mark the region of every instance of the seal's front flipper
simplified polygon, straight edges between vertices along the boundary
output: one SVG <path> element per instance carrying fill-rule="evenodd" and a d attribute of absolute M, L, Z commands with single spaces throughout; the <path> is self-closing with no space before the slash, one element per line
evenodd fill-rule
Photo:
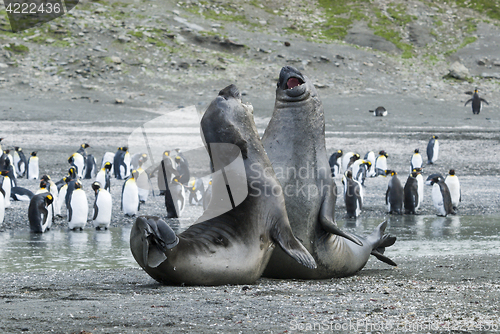
<path fill-rule="evenodd" d="M 375 242 L 372 249 L 371 254 L 381 261 L 393 266 L 397 266 L 397 264 L 393 261 L 387 257 L 383 255 L 386 247 L 392 246 L 395 242 L 397 238 L 388 234 L 384 234 L 387 225 L 387 221 L 385 221 L 379 225 L 372 234 L 369 238 L 375 238 Z"/>
<path fill-rule="evenodd" d="M 158 266 L 167 259 L 165 252 L 178 244 L 179 240 L 172 229 L 162 220 L 157 217 L 144 217 L 142 216 L 137 218 L 132 229 L 131 236 L 131 246 L 133 254 L 140 265 L 144 267 L 147 266 L 154 268 Z M 134 249 L 137 253 L 137 249 L 133 246 L 138 242 L 142 242 L 142 250 L 141 254 L 135 254 Z"/>
<path fill-rule="evenodd" d="M 318 268 L 314 259 L 304 246 L 296 239 L 291 230 L 288 220 L 279 219 L 273 226 L 270 232 L 272 238 L 275 242 L 279 244 L 283 251 L 293 258 L 298 262 L 308 268 L 313 269 Z"/>
<path fill-rule="evenodd" d="M 360 246 L 363 246 L 362 242 L 355 237 L 347 234 L 339 229 L 337 225 L 334 222 L 334 209 L 336 197 L 333 193 L 331 194 L 327 194 L 322 204 L 321 209 L 319 215 L 319 221 L 322 227 L 325 231 L 345 238 L 351 241 Z"/>

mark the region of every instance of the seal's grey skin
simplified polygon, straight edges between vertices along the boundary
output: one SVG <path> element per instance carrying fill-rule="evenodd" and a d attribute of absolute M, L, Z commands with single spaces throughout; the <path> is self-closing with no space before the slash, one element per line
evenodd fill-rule
<path fill-rule="evenodd" d="M 282 195 L 273 195 L 270 188 L 281 189 L 261 142 L 254 123 L 251 109 L 241 104 L 240 95 L 236 87 L 232 85 L 222 90 L 219 95 L 209 106 L 201 122 L 205 142 L 215 168 L 213 176 L 213 196 L 208 208 L 198 222 L 177 236 L 167 224 L 160 219 L 152 217 L 139 217 L 132 227 L 130 244 L 133 256 L 142 268 L 152 277 L 158 281 L 169 284 L 208 285 L 237 284 L 251 284 L 260 277 L 273 251 L 275 242 L 280 245 L 286 255 L 299 263 L 310 268 L 317 267 L 313 258 L 293 236 L 287 216 Z M 230 165 L 234 159 L 232 153 L 222 157 L 223 164 L 213 160 L 217 158 L 213 148 L 218 143 L 226 143 L 237 149 L 235 154 L 242 157 L 242 169 L 247 175 L 242 175 L 244 191 L 249 193 L 238 205 L 236 199 L 232 209 L 222 214 L 213 214 L 219 210 L 217 198 L 220 194 L 221 173 L 217 174 L 217 170 L 223 171 L 221 167 Z M 238 197 L 234 187 L 222 180 L 223 189 L 231 188 L 233 199 Z M 224 179 L 234 176 L 226 173 Z"/>
<path fill-rule="evenodd" d="M 325 124 L 322 104 L 312 84 L 297 70 L 289 66 L 282 68 L 276 92 L 276 99 L 274 113 L 262 139 L 265 148 L 284 191 L 287 212 L 293 232 L 315 259 L 318 267 L 311 269 L 299 266 L 288 258 L 281 250 L 276 249 L 264 273 L 265 277 L 282 278 L 318 279 L 352 275 L 363 268 L 371 253 L 389 264 L 396 264 L 382 255 L 384 248 L 395 243 L 395 238 L 383 235 L 386 223 L 382 223 L 368 238 L 359 238 L 362 242 L 362 246 L 346 238 L 342 236 L 333 220 L 336 197 L 336 188 L 330 172 L 325 145 Z"/>

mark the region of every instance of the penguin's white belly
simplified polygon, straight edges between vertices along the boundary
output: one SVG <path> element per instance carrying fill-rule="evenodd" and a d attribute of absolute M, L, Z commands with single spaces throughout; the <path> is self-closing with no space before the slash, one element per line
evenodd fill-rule
<path fill-rule="evenodd" d="M 65 185 L 61 187 L 59 191 L 58 198 L 61 200 L 57 201 L 57 205 L 56 212 L 60 212 L 58 213 L 61 214 L 62 206 L 65 201 L 67 190 L 67 185 Z"/>
<path fill-rule="evenodd" d="M 5 176 L 3 184 L 3 189 L 5 193 L 4 202 L 4 207 L 6 208 L 10 207 L 11 203 L 10 204 L 11 190 L 11 185 L 10 178 Z"/>
<path fill-rule="evenodd" d="M 101 170 L 97 173 L 95 181 L 100 183 L 100 184 L 103 189 L 105 187 L 106 177 L 105 171 Z"/>
<path fill-rule="evenodd" d="M 28 167 L 29 169 L 28 171 L 29 179 L 35 180 L 38 179 L 39 175 L 39 170 L 38 161 L 34 162 L 30 162 Z"/>
<path fill-rule="evenodd" d="M 78 228 L 82 228 L 86 225 L 88 213 L 88 206 L 87 199 L 86 195 L 84 191 L 80 189 L 75 189 L 72 194 L 71 199 L 70 205 L 72 209 L 72 216 L 70 221 L 68 221 L 68 227 L 71 229 Z"/>
<path fill-rule="evenodd" d="M 98 208 L 98 214 L 96 218 L 93 222 L 94 227 L 107 228 L 109 227 L 111 221 L 112 211 L 112 198 L 108 191 L 101 189 L 98 195 L 96 204 Z"/>
<path fill-rule="evenodd" d="M 438 184 L 434 184 L 432 190 L 432 197 L 433 203 L 439 215 L 444 216 L 446 216 L 446 211 L 444 205 L 444 201 L 440 188 Z"/>
<path fill-rule="evenodd" d="M 446 178 L 445 182 L 449 188 L 451 200 L 453 207 L 458 207 L 458 206 L 460 199 L 460 185 L 457 177 L 450 177 L 450 176 Z"/>
<path fill-rule="evenodd" d="M 415 210 L 417 210 L 420 206 L 423 200 L 424 194 L 424 182 L 423 178 L 421 174 L 418 174 L 416 178 L 417 180 L 417 185 L 418 201 L 416 204 Z"/>
<path fill-rule="evenodd" d="M 139 200 L 142 202 L 146 202 L 148 198 L 149 194 L 150 186 L 148 175 L 144 172 L 143 172 L 141 173 L 140 173 L 138 178 L 137 180 L 138 192 Z"/>
<path fill-rule="evenodd" d="M 421 155 L 414 155 L 412 158 L 411 165 L 412 163 L 412 168 L 421 168 L 422 166 L 423 161 Z"/>
<path fill-rule="evenodd" d="M 4 197 L 2 193 L 0 191 L 0 223 L 3 223 L 4 219 L 5 210 L 4 203 Z"/>
<path fill-rule="evenodd" d="M 131 216 L 136 215 L 138 211 L 139 201 L 138 188 L 135 182 L 131 182 L 127 181 L 127 183 L 124 190 L 123 189 L 122 208 L 124 214 Z"/>

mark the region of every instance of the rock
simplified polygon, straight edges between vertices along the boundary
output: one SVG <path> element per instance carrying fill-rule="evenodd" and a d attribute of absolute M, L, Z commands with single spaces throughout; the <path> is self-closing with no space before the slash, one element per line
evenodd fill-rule
<path fill-rule="evenodd" d="M 465 80 L 470 74 L 469 75 L 469 70 L 462 64 L 457 61 L 451 65 L 449 72 L 449 76 L 461 80 Z"/>
<path fill-rule="evenodd" d="M 259 24 L 264 25 L 268 24 L 267 23 L 267 21 L 265 20 L 261 20 L 260 19 Z"/>
<path fill-rule="evenodd" d="M 124 100 L 122 99 L 120 99 L 116 98 L 115 100 L 115 104 L 124 104 Z"/>
<path fill-rule="evenodd" d="M 94 51 L 103 52 L 107 52 L 106 50 L 102 49 L 103 48 L 99 46 L 95 46 L 93 49 Z"/>
<path fill-rule="evenodd" d="M 121 36 L 117 36 L 119 37 L 117 38 L 119 42 L 124 43 L 125 43 L 129 42 L 131 38 L 129 36 L 125 35 L 119 35 Z"/>
<path fill-rule="evenodd" d="M 103 7 L 100 7 L 96 9 L 95 8 L 94 13 L 98 14 L 103 13 L 107 11 L 107 9 Z"/>
<path fill-rule="evenodd" d="M 285 40 L 284 45 L 287 47 L 291 46 L 291 43 L 287 41 L 286 42 Z"/>
<path fill-rule="evenodd" d="M 434 40 L 433 36 L 431 35 L 429 30 L 427 27 L 419 25 L 415 22 L 411 22 L 408 27 L 409 29 L 409 38 L 410 40 L 415 46 L 420 47 L 424 47 L 428 44 L 432 43 Z"/>
<path fill-rule="evenodd" d="M 115 56 L 113 56 L 110 58 L 113 63 L 117 64 L 121 64 L 122 62 L 122 61 L 119 57 Z"/>
<path fill-rule="evenodd" d="M 330 59 L 328 57 L 324 56 L 320 56 L 320 60 L 328 62 L 330 62 Z"/>
<path fill-rule="evenodd" d="M 173 10 L 172 13 L 178 16 L 180 15 L 180 12 L 177 10 Z"/>
<path fill-rule="evenodd" d="M 477 64 L 480 66 L 485 66 L 487 63 L 488 62 L 487 59 L 484 58 L 479 60 L 478 59 Z"/>
<path fill-rule="evenodd" d="M 9 66 L 8 65 L 4 63 L 0 63 L 0 69 L 3 68 L 8 68 Z"/>
<path fill-rule="evenodd" d="M 314 86 L 319 89 L 325 88 L 328 88 L 329 86 L 325 84 L 317 82 L 316 83 L 315 81 Z"/>
<path fill-rule="evenodd" d="M 47 38 L 49 39 L 45 39 L 47 40 L 45 41 L 47 44 L 51 44 L 55 42 L 55 40 L 51 38 Z"/>
<path fill-rule="evenodd" d="M 186 69 L 188 69 L 190 66 L 190 64 L 186 62 L 182 62 L 179 64 L 179 68 Z"/>
<path fill-rule="evenodd" d="M 493 65 L 496 66 L 500 66 L 500 61 L 499 60 L 495 60 L 494 62 L 493 60 Z"/>
<path fill-rule="evenodd" d="M 500 73 L 482 73 L 481 76 L 482 77 L 486 79 L 500 79 Z"/>
<path fill-rule="evenodd" d="M 394 52 L 399 49 L 392 43 L 388 41 L 384 38 L 373 33 L 366 23 L 362 22 L 356 22 L 353 26 L 348 32 L 348 33 L 344 40 L 348 43 L 366 47 L 370 47 L 381 51 L 390 52 Z"/>

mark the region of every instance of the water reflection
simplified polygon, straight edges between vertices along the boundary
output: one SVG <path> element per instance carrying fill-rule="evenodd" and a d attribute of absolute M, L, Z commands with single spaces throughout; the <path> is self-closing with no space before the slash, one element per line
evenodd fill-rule
<path fill-rule="evenodd" d="M 113 227 L 105 231 L 97 231 L 92 228 L 87 228 L 82 231 L 73 231 L 63 228 L 55 228 L 43 234 L 30 233 L 29 229 L 0 232 L 0 272 L 10 272 L 40 270 L 102 269 L 132 267 L 138 267 L 130 252 L 129 244 L 131 225 Z M 414 215 L 405 215 L 401 216 L 388 216 L 387 232 L 398 237 L 398 241 L 385 252 L 390 257 L 395 255 L 416 256 L 466 254 L 500 254 L 500 217 L 488 216 L 458 216 L 442 217 Z M 360 235 L 368 235 L 383 219 L 361 217 L 356 220 L 338 221 L 339 226 L 346 231 Z M 195 218 L 170 219 L 166 222 L 179 234 L 196 221 Z"/>

